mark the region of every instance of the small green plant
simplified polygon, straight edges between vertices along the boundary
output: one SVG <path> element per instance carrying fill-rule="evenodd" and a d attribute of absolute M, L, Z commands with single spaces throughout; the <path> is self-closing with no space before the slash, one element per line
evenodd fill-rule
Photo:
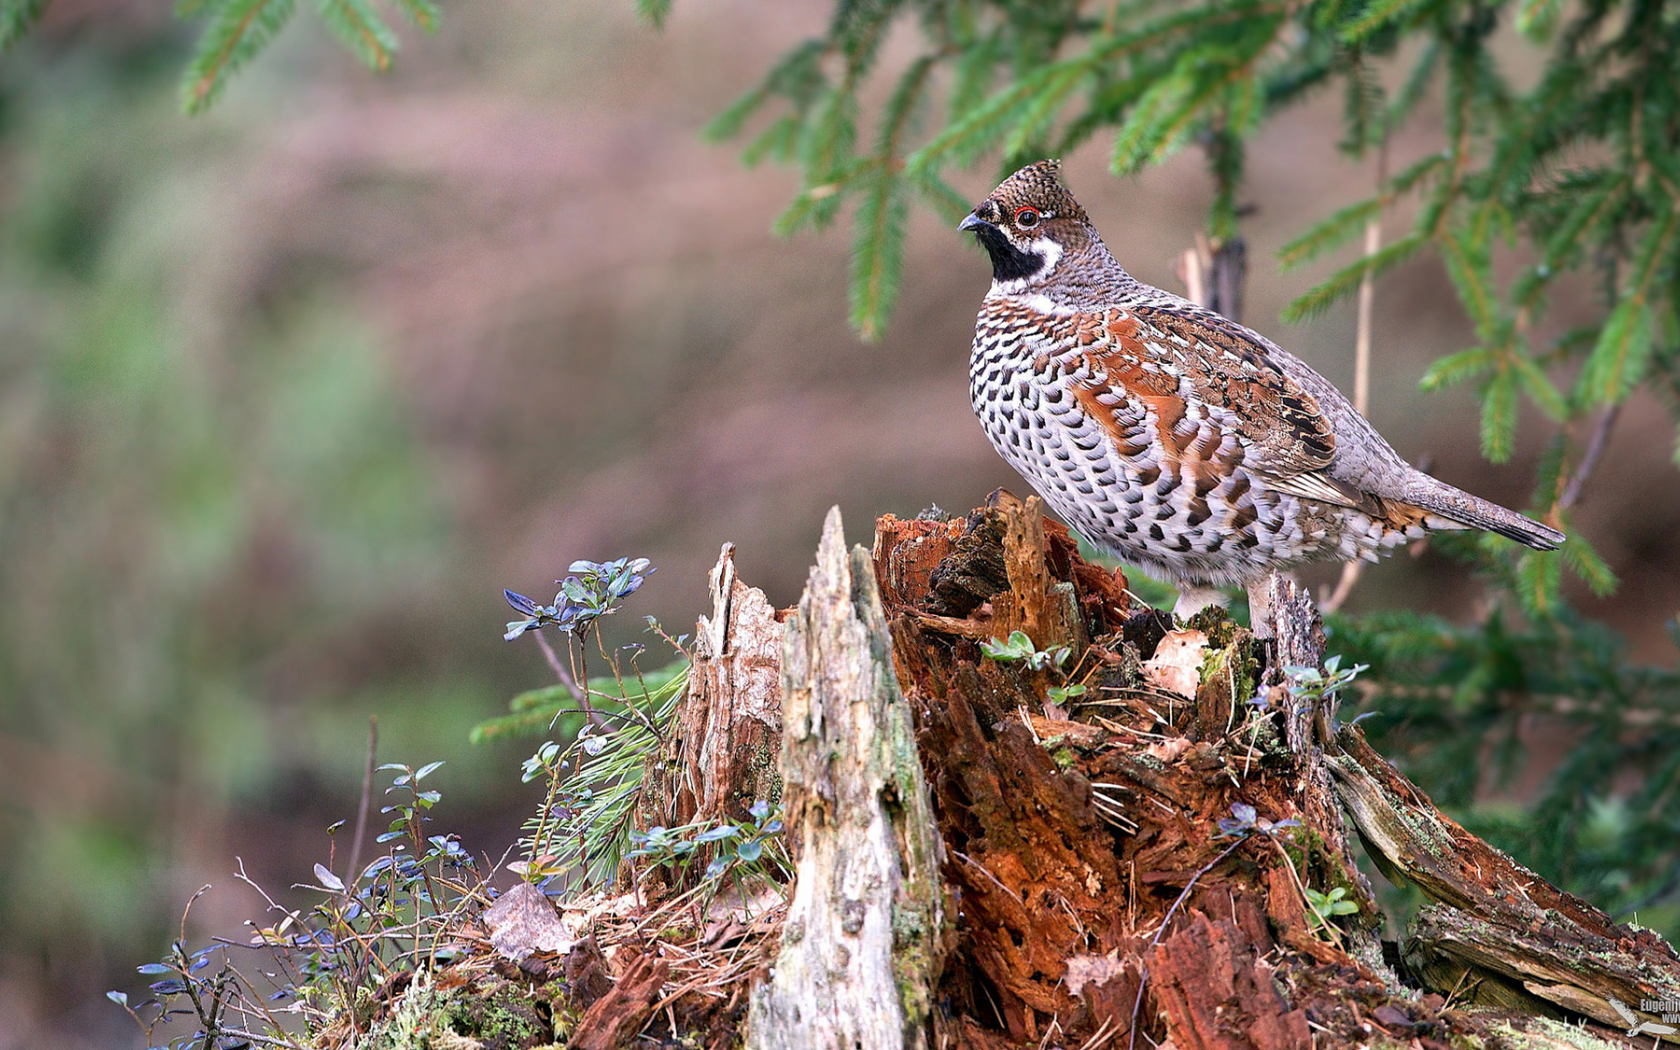
<path fill-rule="evenodd" d="M 1256 808 L 1245 803 L 1233 803 L 1230 808 L 1232 816 L 1228 818 L 1220 818 L 1217 822 L 1218 832 L 1216 838 L 1236 837 L 1240 838 L 1255 834 L 1273 837 L 1289 829 L 1300 827 L 1300 821 L 1293 819 L 1272 821 L 1259 817 Z"/>
<path fill-rule="evenodd" d="M 313 866 L 316 883 L 299 887 L 320 896 L 309 909 L 286 908 L 240 870 L 237 877 L 263 896 L 273 921 L 255 925 L 247 943 L 225 941 L 194 949 L 188 947 L 187 922 L 193 903 L 210 888 L 201 889 L 183 912 L 179 934 L 160 961 L 136 968 L 149 982 L 150 997 L 135 1005 L 120 989 L 106 993 L 144 1030 L 149 1045 L 179 1050 L 241 1050 L 255 1046 L 304 1047 L 331 1024 L 346 1022 L 355 1034 L 369 1031 L 372 1016 L 358 1011 L 394 971 L 424 973 L 458 954 L 454 934 L 470 902 L 486 896 L 477 865 L 454 836 L 428 834 L 429 813 L 442 794 L 421 784 L 443 764 L 434 762 L 417 768 L 395 763 L 378 768 L 398 773 L 385 793 L 394 800 L 381 811 L 391 817 L 387 831 L 376 838 L 386 851 L 363 868 L 340 876 L 333 871 L 334 857 Z"/>
<path fill-rule="evenodd" d="M 603 732 L 585 723 L 569 746 L 547 739 L 523 765 L 523 781 L 543 780 L 550 787 L 545 810 L 527 821 L 523 861 L 516 867 L 528 880 L 540 884 L 577 877 L 597 886 L 612 885 L 631 847 L 631 820 L 643 787 L 645 771 L 659 753 L 677 705 L 687 686 L 687 663 L 680 663 L 641 680 L 646 690 L 623 703 L 636 713 L 621 725 Z"/>
<path fill-rule="evenodd" d="M 1288 691 L 1296 700 L 1298 709 L 1304 709 L 1336 699 L 1341 690 L 1350 684 L 1362 673 L 1369 669 L 1367 665 L 1358 664 L 1343 670 L 1340 653 L 1325 658 L 1323 670 L 1313 667 L 1284 667 L 1284 673 L 1289 678 Z"/>
<path fill-rule="evenodd" d="M 1360 910 L 1355 902 L 1345 899 L 1348 890 L 1339 886 L 1333 888 L 1326 893 L 1307 887 L 1304 892 L 1315 931 L 1321 933 L 1328 932 L 1331 919 L 1336 916 L 1355 914 Z"/>
<path fill-rule="evenodd" d="M 540 605 L 528 597 L 510 590 L 503 590 L 506 601 L 524 617 L 508 623 L 504 638 L 510 641 L 527 632 L 553 625 L 564 632 L 584 636 L 597 619 L 615 612 L 618 604 L 641 586 L 646 576 L 656 571 L 646 558 L 621 558 L 610 562 L 598 563 L 582 560 L 573 562 L 568 569 L 569 575 L 557 582 L 560 589 L 551 605 Z"/>
<path fill-rule="evenodd" d="M 1069 701 L 1077 699 L 1084 696 L 1088 690 L 1086 685 L 1078 683 L 1047 687 L 1047 697 L 1055 704 L 1065 704 Z"/>
<path fill-rule="evenodd" d="M 776 876 L 783 880 L 792 873 L 791 862 L 781 841 L 784 827 L 779 808 L 759 799 L 749 809 L 749 823 L 740 825 L 697 822 L 673 828 L 653 827 L 644 832 L 632 831 L 630 837 L 633 847 L 627 856 L 646 860 L 649 869 L 663 868 L 673 872 L 676 882 L 683 882 L 692 866 L 707 853 L 711 854 L 701 882 L 717 885 L 734 876 L 739 880 Z"/>
<path fill-rule="evenodd" d="M 1082 683 L 1068 682 L 1069 672 L 1067 665 L 1071 657 L 1071 648 L 1064 646 L 1056 646 L 1046 650 L 1038 650 L 1028 635 L 1024 631 L 1016 630 L 1003 640 L 994 639 L 980 643 L 983 655 L 1000 664 L 1018 663 L 1035 672 L 1045 672 L 1053 676 L 1054 683 L 1045 688 L 1049 703 L 1063 706 L 1086 695 L 1089 687 Z"/>
<path fill-rule="evenodd" d="M 1298 891 L 1306 902 L 1312 916 L 1311 925 L 1316 933 L 1340 945 L 1340 937 L 1328 920 L 1331 916 L 1356 913 L 1359 909 L 1355 902 L 1344 900 L 1347 891 L 1339 886 L 1326 895 L 1305 886 L 1284 846 L 1283 839 L 1302 826 L 1299 820 L 1291 819 L 1272 821 L 1260 817 L 1254 807 L 1244 803 L 1234 803 L 1230 808 L 1233 816 L 1217 820 L 1218 832 L 1214 838 L 1236 838 L 1240 842 L 1254 835 L 1263 836 L 1276 850 Z"/>
<path fill-rule="evenodd" d="M 1004 640 L 995 639 L 979 643 L 985 656 L 999 663 L 1021 662 L 1033 671 L 1060 670 L 1070 657 L 1072 651 L 1067 647 L 1061 646 L 1039 651 L 1025 631 L 1015 630 Z"/>
<path fill-rule="evenodd" d="M 443 763 L 387 764 L 376 768 L 393 774 L 382 809 L 388 828 L 373 839 L 384 851 L 367 865 L 339 875 L 333 854 L 314 868 L 314 883 L 301 888 L 319 895 L 319 902 L 305 909 L 286 908 L 240 872 L 268 903 L 270 918 L 254 925 L 251 940 L 189 949 L 184 913 L 179 936 L 161 961 L 138 968 L 150 981 L 150 997 L 135 1006 L 123 990 L 108 993 L 146 1033 L 149 1044 L 177 1050 L 237 1050 L 257 1046 L 305 1047 L 330 1026 L 347 1024 L 355 1039 L 375 1035 L 377 989 L 398 974 L 412 974 L 416 983 L 463 951 L 456 938 L 468 911 L 492 897 L 474 860 L 453 836 L 430 833 L 431 813 L 443 796 L 428 783 Z M 479 726 L 474 739 L 550 730 L 564 717 L 571 744 L 546 739 L 524 764 L 524 780 L 546 782 L 544 806 L 526 825 L 521 863 L 512 866 L 535 884 L 555 879 L 611 882 L 632 846 L 630 822 L 646 766 L 657 753 L 687 679 L 686 659 L 644 675 L 638 667 L 639 645 L 608 653 L 593 629 L 654 571 L 644 558 L 575 563 L 551 604 L 543 605 L 510 591 L 506 599 L 523 615 L 505 631 L 509 640 L 553 626 L 568 638 L 567 662 L 537 634 L 561 684 L 515 697 L 512 713 Z M 787 867 L 780 820 L 761 802 L 747 824 L 693 831 L 701 846 L 726 847 L 708 867 L 707 878 L 717 884 L 730 874 L 762 874 Z M 611 675 L 590 679 L 584 644 L 593 640 Z M 671 639 L 651 619 L 648 626 L 682 655 L 680 639 Z M 240 953 L 250 953 L 260 961 L 241 965 Z"/>

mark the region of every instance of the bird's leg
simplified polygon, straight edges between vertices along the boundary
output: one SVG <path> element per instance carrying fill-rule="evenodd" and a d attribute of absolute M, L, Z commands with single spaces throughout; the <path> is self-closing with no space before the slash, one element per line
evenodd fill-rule
<path fill-rule="evenodd" d="M 1228 600 L 1223 592 L 1217 588 L 1207 587 L 1185 586 L 1180 592 L 1172 612 L 1175 621 L 1187 621 L 1196 614 L 1204 609 L 1215 606 L 1228 606 Z"/>
<path fill-rule="evenodd" d="M 1249 614 L 1251 630 L 1255 638 L 1261 640 L 1273 639 L 1273 601 L 1275 574 L 1269 573 L 1248 581 L 1245 586 L 1249 597 Z"/>

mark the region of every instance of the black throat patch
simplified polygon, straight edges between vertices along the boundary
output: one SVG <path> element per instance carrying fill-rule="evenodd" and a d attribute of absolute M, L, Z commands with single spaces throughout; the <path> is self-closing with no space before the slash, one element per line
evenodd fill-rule
<path fill-rule="evenodd" d="M 1000 281 L 1014 281 L 1030 277 L 1040 272 L 1046 263 L 1044 254 L 1023 251 L 1017 248 L 997 226 L 989 223 L 976 227 L 975 234 L 990 256 L 993 264 L 994 279 Z"/>

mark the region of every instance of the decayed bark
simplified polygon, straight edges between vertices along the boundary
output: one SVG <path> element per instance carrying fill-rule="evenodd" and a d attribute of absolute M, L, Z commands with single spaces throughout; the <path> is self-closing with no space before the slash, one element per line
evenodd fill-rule
<path fill-rule="evenodd" d="M 1619 925 L 1589 903 L 1557 889 L 1440 813 L 1414 785 L 1372 750 L 1356 727 L 1339 734 L 1345 749 L 1330 759 L 1340 795 L 1374 859 L 1393 879 L 1413 882 L 1436 902 L 1418 914 L 1405 947 L 1405 963 L 1421 984 L 1439 990 L 1462 989 L 1459 998 L 1523 1011 L 1563 1016 L 1563 1010 L 1622 1028 L 1627 1018 L 1610 1001 L 1636 1009 L 1641 1001 L 1680 1001 L 1680 954 L 1652 932 Z M 1668 1042 L 1680 1042 L 1680 1033 L 1657 1033 Z"/>
<path fill-rule="evenodd" d="M 1536 998 L 1614 1024 L 1605 1000 L 1615 991 L 1625 1004 L 1669 994 L 1672 953 L 1654 937 L 1620 928 L 1557 890 L 1526 890 L 1547 918 L 1522 942 L 1511 924 L 1451 922 L 1426 911 L 1409 952 L 1431 988 L 1472 961 L 1529 997 L 1502 1013 L 1468 1014 L 1440 996 L 1409 991 L 1382 961 L 1375 902 L 1356 864 L 1341 809 L 1357 770 L 1388 789 L 1389 827 L 1413 822 L 1455 830 L 1428 843 L 1438 861 L 1420 865 L 1426 892 L 1449 885 L 1440 864 L 1461 876 L 1480 865 L 1479 890 L 1459 888 L 1460 901 L 1511 895 L 1499 873 L 1522 870 L 1452 824 L 1363 744 L 1357 730 L 1337 731 L 1334 710 L 1289 696 L 1281 668 L 1321 663 L 1323 638 L 1310 598 L 1284 580 L 1277 585 L 1272 649 L 1218 617 L 1201 618 L 1173 644 L 1206 647 L 1191 698 L 1167 695 L 1148 675 L 1167 624 L 1128 603 L 1122 582 L 1080 562 L 1061 528 L 1008 497 L 960 522 L 882 520 L 875 547 L 901 681 L 917 715 L 918 740 L 949 857 L 944 874 L 961 903 L 955 946 L 939 990 L 950 1009 L 934 1025 L 941 1044 L 973 1047 L 1169 1041 L 1176 1047 L 1267 1048 L 1395 1042 L 1441 1047 L 1470 1036 L 1490 1040 L 1521 1034 L 1533 1046 L 1585 1045 L 1591 1036 L 1547 1029 Z M 1078 662 L 1067 677 L 1089 687 L 1072 713 L 1044 706 L 1045 674 L 980 658 L 977 642 L 1020 627 L 1042 648 L 1069 644 Z M 1309 911 L 1303 890 L 1339 887 L 1362 909 L 1332 934 Z M 1234 804 L 1253 806 L 1261 821 L 1299 820 L 1301 828 L 1272 836 L 1253 830 L 1234 847 L 1217 829 Z M 1546 966 L 1544 946 L 1565 944 L 1554 925 L 1593 947 Z M 1425 845 L 1414 838 L 1395 847 L 1401 855 Z M 1246 701 L 1258 690 L 1267 701 L 1258 711 Z"/>
<path fill-rule="evenodd" d="M 796 882 L 774 970 L 753 998 L 747 1045 L 762 1050 L 871 1050 L 922 1045 L 940 962 L 939 941 L 944 909 L 938 872 L 942 854 L 913 740 L 910 718 L 887 654 L 885 625 L 870 556 L 861 547 L 847 552 L 837 507 L 828 515 L 817 560 L 797 612 L 787 625 L 784 659 L 784 809 L 798 859 Z"/>
<path fill-rule="evenodd" d="M 675 826 L 695 821 L 714 823 L 744 821 L 755 800 L 778 801 L 780 793 L 782 627 L 763 591 L 746 585 L 736 577 L 733 544 L 725 544 L 709 579 L 714 611 L 697 622 L 693 664 L 686 696 L 642 806 L 641 823 Z"/>
<path fill-rule="evenodd" d="M 1152 651 L 1164 631 L 1158 616 L 1130 604 L 1120 580 L 1079 560 L 1070 537 L 1035 506 L 1006 499 L 960 523 L 882 521 L 877 538 L 877 565 L 887 578 L 882 590 L 905 599 L 893 612 L 894 657 L 917 716 L 918 736 L 950 858 L 944 873 L 963 903 L 956 948 L 941 991 L 971 1023 L 938 1022 L 940 1040 L 960 1046 L 1014 1046 L 1044 1040 L 1131 1039 L 1135 1012 L 1145 1033 L 1184 1046 L 1286 1045 L 1304 1031 L 1298 1004 L 1287 1008 L 1254 962 L 1286 941 L 1312 942 L 1301 908 L 1269 908 L 1266 878 L 1234 880 L 1219 870 L 1218 819 L 1230 816 L 1225 724 L 1202 726 L 1189 699 L 1150 690 L 1139 677 L 1140 645 Z M 1086 683 L 1094 717 L 1068 722 L 1065 711 L 1044 708 L 1045 672 L 982 659 L 973 638 L 1000 637 L 1019 626 L 1041 647 L 1070 646 L 1067 679 Z M 1248 633 L 1226 627 L 1226 675 L 1214 675 L 1226 711 L 1254 690 Z M 1222 1042 L 1211 1017 L 1251 1020 L 1271 1043 Z M 931 559 L 895 559 L 890 552 L 906 543 L 948 552 L 925 580 L 904 575 Z M 1218 920 L 1162 932 L 1161 921 L 1182 895 L 1176 922 L 1203 912 L 1203 895 L 1219 898 Z M 994 535 L 1002 548 L 1007 592 L 974 554 Z M 1297 813 L 1283 783 L 1273 783 L 1261 811 L 1272 820 Z M 1209 954 L 1225 957 L 1243 978 L 1214 987 L 1201 971 Z M 968 602 L 955 607 L 937 585 L 953 578 L 992 586 L 964 586 Z M 1276 753 L 1248 764 L 1256 779 L 1281 772 Z M 1268 852 L 1243 846 L 1249 866 L 1281 863 Z M 929 620 L 934 609 L 964 615 L 966 624 Z M 1075 963 L 1093 979 L 1066 980 Z"/>
<path fill-rule="evenodd" d="M 581 1017 L 567 1046 L 569 1050 L 611 1050 L 628 1045 L 643 1028 L 651 1015 L 670 971 L 670 963 L 656 960 L 646 955 L 637 955 L 607 993 L 594 1002 Z"/>
<path fill-rule="evenodd" d="M 769 789 L 749 745 L 782 713 L 782 802 L 798 873 L 775 961 L 755 978 L 745 1042 L 749 1047 L 970 1050 L 1056 1046 L 1248 1050 L 1399 1046 L 1438 1050 L 1468 1045 L 1596 1048 L 1623 1044 L 1614 1029 L 1569 1027 L 1585 1018 L 1622 1028 L 1612 1003 L 1680 997 L 1680 959 L 1654 935 L 1624 927 L 1532 875 L 1446 818 L 1327 706 L 1291 696 L 1283 667 L 1320 664 L 1324 640 L 1309 596 L 1278 580 L 1270 644 L 1213 612 L 1182 629 L 1131 599 L 1122 575 L 1084 562 L 1067 530 L 1006 493 L 962 520 L 878 521 L 874 556 L 846 549 L 832 513 L 804 600 L 778 625 L 762 597 L 735 582 L 726 551 L 679 735 L 692 780 L 665 796 L 674 813 L 728 816 Z M 613 1023 L 605 1045 L 625 1045 L 645 1021 L 659 1038 L 735 1046 L 745 985 L 681 983 L 676 976 L 646 996 L 673 1006 Z M 1399 973 L 1383 961 L 1378 908 L 1356 864 L 1344 810 L 1379 866 L 1435 898 L 1398 951 Z M 697 915 L 724 933 L 692 935 L 674 955 L 645 932 L 617 959 L 619 989 L 647 984 L 654 960 L 727 950 L 730 923 Z M 980 643 L 1020 629 L 1042 650 L 1069 648 L 1061 668 L 985 658 Z M 1360 911 L 1327 925 L 1312 913 L 1306 892 L 1341 888 Z M 629 1005 L 626 992 L 599 1000 L 584 1021 Z M 766 638 L 785 629 L 785 648 L 772 656 Z M 769 660 L 780 660 L 780 681 L 765 685 Z"/>

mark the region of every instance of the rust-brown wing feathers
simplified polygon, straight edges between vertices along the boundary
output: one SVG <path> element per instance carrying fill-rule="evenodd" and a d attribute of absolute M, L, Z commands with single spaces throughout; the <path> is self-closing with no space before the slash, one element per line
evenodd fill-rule
<path fill-rule="evenodd" d="M 1075 315 L 1078 341 L 1091 365 L 1089 373 L 1106 391 L 1087 384 L 1074 389 L 1085 408 L 1102 421 L 1116 441 L 1137 440 L 1139 434 L 1122 434 L 1114 410 L 1121 397 L 1149 407 L 1156 420 L 1158 446 L 1166 460 L 1178 460 L 1221 445 L 1219 424 L 1184 425 L 1195 417 L 1188 402 L 1224 411 L 1213 413 L 1223 420 L 1234 420 L 1245 469 L 1265 476 L 1270 486 L 1303 497 L 1384 516 L 1386 502 L 1325 473 L 1336 456 L 1336 436 L 1314 397 L 1272 361 L 1264 348 L 1219 316 L 1145 307 Z M 1122 446 L 1121 451 L 1132 456 L 1139 449 Z"/>

